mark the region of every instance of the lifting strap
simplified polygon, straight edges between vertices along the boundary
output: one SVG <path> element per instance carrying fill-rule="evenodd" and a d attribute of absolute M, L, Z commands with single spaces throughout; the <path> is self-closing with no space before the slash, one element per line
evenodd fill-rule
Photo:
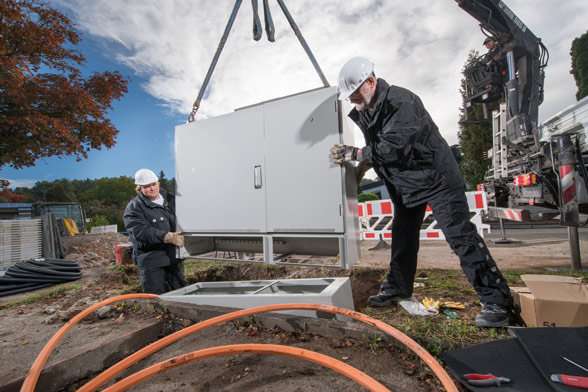
<path fill-rule="evenodd" d="M 241 4 L 243 0 L 236 0 L 231 14 L 212 61 L 198 95 L 195 101 L 191 112 L 188 118 L 188 122 L 194 122 L 196 113 L 200 106 L 201 100 L 226 42 Z M 291 27 L 309 58 L 325 87 L 329 87 L 329 84 L 297 25 L 288 10 L 283 0 L 276 0 L 281 8 Z M 270 42 L 275 42 L 275 30 L 269 7 L 268 0 L 263 0 L 265 27 L 267 37 Z M 258 0 L 252 0 L 253 16 L 253 38 L 257 41 L 261 39 L 262 33 L 262 28 L 258 13 Z"/>

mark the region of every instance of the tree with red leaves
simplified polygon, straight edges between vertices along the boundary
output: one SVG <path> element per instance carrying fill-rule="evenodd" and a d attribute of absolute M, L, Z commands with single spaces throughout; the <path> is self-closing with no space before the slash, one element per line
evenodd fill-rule
<path fill-rule="evenodd" d="M 54 156 L 74 155 L 78 160 L 87 157 L 87 152 L 93 149 L 112 148 L 118 131 L 105 115 L 111 110 L 113 100 L 119 100 L 127 91 L 128 80 L 118 72 L 96 72 L 84 79 L 78 66 L 85 64 L 85 57 L 74 48 L 81 40 L 68 17 L 38 0 L 1 0 L 0 5 L 0 168 L 7 165 L 17 169 L 34 166 L 37 159 Z"/>
<path fill-rule="evenodd" d="M 0 191 L 0 202 L 18 203 L 22 203 L 27 201 L 28 197 L 25 195 L 20 194 L 16 194 L 11 191 L 7 189 L 5 189 Z"/>

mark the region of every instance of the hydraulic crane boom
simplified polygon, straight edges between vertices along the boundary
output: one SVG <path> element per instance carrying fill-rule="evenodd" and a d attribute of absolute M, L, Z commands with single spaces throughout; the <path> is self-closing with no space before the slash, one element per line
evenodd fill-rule
<path fill-rule="evenodd" d="M 524 147 L 534 146 L 538 148 L 538 108 L 543 100 L 544 68 L 547 64 L 547 51 L 542 43 L 512 11 L 500 0 L 455 0 L 461 8 L 480 22 L 480 26 L 484 34 L 494 39 L 499 46 L 499 56 L 506 60 L 505 70 L 498 66 L 491 66 L 479 61 L 472 64 L 467 68 L 465 74 L 469 86 L 466 104 L 479 102 L 486 103 L 502 99 L 506 101 L 509 112 L 507 123 L 507 137 L 511 143 Z"/>
<path fill-rule="evenodd" d="M 586 140 L 586 131 L 583 125 L 586 117 L 586 102 L 579 102 L 542 125 L 538 125 L 538 108 L 543 100 L 544 70 L 548 60 L 548 51 L 542 43 L 502 0 L 456 0 L 459 6 L 478 21 L 484 34 L 496 42 L 497 48 L 490 43 L 488 53 L 481 58 L 476 58 L 464 68 L 464 74 L 466 82 L 465 97 L 466 115 L 468 107 L 480 103 L 484 105 L 484 117 L 488 117 L 486 104 L 499 102 L 492 114 L 493 145 L 488 155 L 492 160 L 490 170 L 486 173 L 484 187 L 489 199 L 494 199 L 495 206 L 488 209 L 489 215 L 506 219 L 519 213 L 542 210 L 541 214 L 554 216 L 559 215 L 561 224 L 568 227 L 573 269 L 581 269 L 578 235 L 579 218 L 580 211 L 588 211 L 588 149 L 582 149 L 582 139 Z M 563 126 L 564 113 L 572 113 L 564 118 L 569 125 Z"/>

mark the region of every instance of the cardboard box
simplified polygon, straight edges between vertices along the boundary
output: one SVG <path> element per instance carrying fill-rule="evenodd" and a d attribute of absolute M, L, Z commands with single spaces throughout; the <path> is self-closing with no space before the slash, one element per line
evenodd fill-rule
<path fill-rule="evenodd" d="M 549 275 L 520 275 L 527 287 L 512 287 L 511 291 L 514 301 L 515 312 L 528 327 L 579 327 L 588 326 L 588 286 L 582 283 L 581 278 Z"/>

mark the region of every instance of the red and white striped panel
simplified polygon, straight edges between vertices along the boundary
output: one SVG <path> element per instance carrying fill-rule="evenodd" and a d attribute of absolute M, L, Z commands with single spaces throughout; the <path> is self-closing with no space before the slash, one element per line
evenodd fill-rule
<path fill-rule="evenodd" d="M 475 191 L 471 192 L 466 192 L 466 195 L 470 211 L 481 210 L 487 210 L 488 208 L 487 197 L 485 192 L 481 191 Z"/>
<path fill-rule="evenodd" d="M 420 239 L 424 239 L 437 240 L 445 239 L 443 232 L 439 229 L 434 228 L 437 223 L 434 219 L 428 226 L 420 231 Z M 428 204 L 427 207 L 424 219 L 425 220 L 432 214 L 432 210 Z"/>
<path fill-rule="evenodd" d="M 563 223 L 570 225 L 577 225 L 579 221 L 579 205 L 577 199 L 576 181 L 574 175 L 574 168 L 570 165 L 561 165 L 560 170 L 562 194 L 563 208 Z"/>
<path fill-rule="evenodd" d="M 360 223 L 361 238 L 371 240 L 380 239 L 380 233 L 383 239 L 391 239 L 391 234 L 390 229 L 391 225 L 391 221 L 380 230 L 375 229 L 384 217 L 389 216 L 393 216 L 393 205 L 390 199 L 360 203 L 358 208 L 360 220 L 363 224 Z M 480 235 L 484 237 L 484 229 L 490 231 L 490 226 L 482 223 L 481 212 L 488 209 L 486 193 L 482 191 L 475 191 L 473 192 L 466 192 L 466 195 L 470 211 L 476 214 L 470 219 L 476 226 Z M 435 229 L 436 221 L 434 221 L 426 228 L 421 230 L 420 237 L 422 239 L 441 240 L 446 238 L 440 229 Z M 427 205 L 425 218 L 431 215 L 432 211 L 429 205 Z M 377 221 L 370 225 L 369 222 L 372 217 L 378 217 Z"/>
<path fill-rule="evenodd" d="M 501 208 L 500 210 L 502 214 L 504 219 L 512 220 L 517 221 L 523 221 L 522 212 L 522 210 L 516 210 L 505 208 Z"/>
<path fill-rule="evenodd" d="M 392 235 L 391 231 L 382 232 L 374 231 L 365 231 L 367 232 L 362 232 L 362 234 L 361 239 L 372 240 L 379 240 L 380 238 L 380 234 L 382 234 L 382 238 L 385 239 L 391 239 Z"/>
<path fill-rule="evenodd" d="M 393 205 L 391 200 L 378 200 L 361 203 L 360 202 L 358 207 L 360 222 L 361 239 L 376 240 L 381 238 L 384 239 L 391 239 L 391 218 L 385 226 L 378 230 L 374 229 L 381 225 L 382 220 L 393 216 Z M 372 218 L 378 218 L 375 220 Z"/>
<path fill-rule="evenodd" d="M 359 203 L 364 205 L 365 209 L 364 213 L 366 217 L 385 215 L 393 215 L 393 205 L 391 200 L 379 200 L 375 201 L 370 201 L 363 203 Z M 362 215 L 359 216 L 362 217 Z"/>
<path fill-rule="evenodd" d="M 434 230 L 430 231 L 421 231 L 420 234 L 420 238 L 423 239 L 435 240 L 438 239 L 445 239 L 444 235 L 441 230 Z"/>

